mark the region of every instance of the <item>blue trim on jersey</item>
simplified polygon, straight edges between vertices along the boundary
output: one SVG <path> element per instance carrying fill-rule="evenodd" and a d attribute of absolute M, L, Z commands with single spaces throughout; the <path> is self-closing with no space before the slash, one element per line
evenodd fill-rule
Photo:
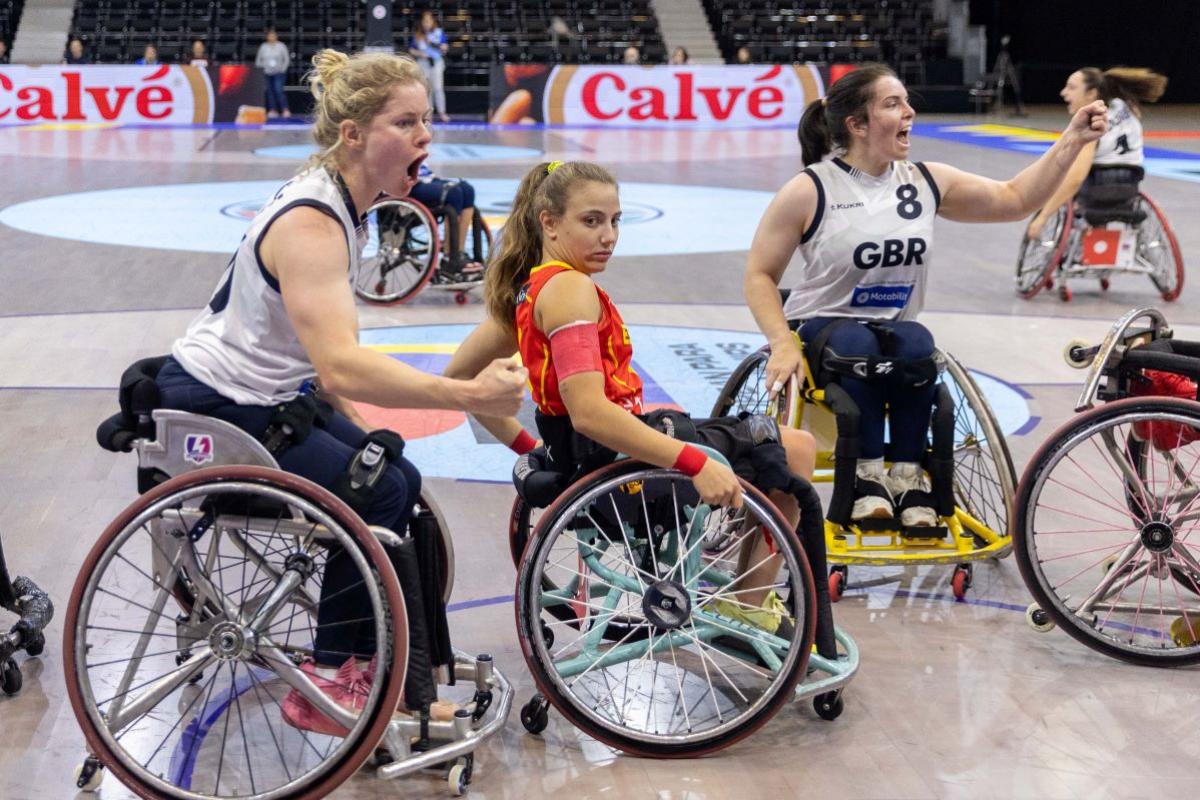
<path fill-rule="evenodd" d="M 825 191 L 821 180 L 811 168 L 807 168 L 802 171 L 809 176 L 815 184 L 817 192 L 817 206 L 812 220 L 807 230 L 803 232 L 800 242 L 803 244 L 808 242 L 816 232 L 822 220 L 826 202 L 825 197 Z"/>
<path fill-rule="evenodd" d="M 330 205 L 311 198 L 305 198 L 290 202 L 272 216 L 260 232 L 254 246 L 254 252 L 259 270 L 263 278 L 269 286 L 277 292 L 280 292 L 280 285 L 277 279 L 269 273 L 262 260 L 260 252 L 261 243 L 274 223 L 286 212 L 296 207 L 305 206 L 315 208 L 335 220 L 347 238 L 347 252 L 349 253 L 350 241 L 343 222 L 336 212 Z"/>
<path fill-rule="evenodd" d="M 935 200 L 935 211 L 940 208 L 941 197 L 939 189 L 930 172 L 924 162 L 915 162 L 915 165 L 924 176 L 929 185 Z"/>

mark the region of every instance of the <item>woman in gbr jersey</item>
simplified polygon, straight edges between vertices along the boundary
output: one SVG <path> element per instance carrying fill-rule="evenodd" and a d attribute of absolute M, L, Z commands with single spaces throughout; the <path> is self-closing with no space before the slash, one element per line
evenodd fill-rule
<path fill-rule="evenodd" d="M 740 506 L 741 490 L 733 470 L 691 445 L 665 434 L 645 422 L 641 380 L 632 367 L 633 346 L 617 307 L 593 279 L 606 269 L 618 239 L 621 211 L 616 180 L 604 168 L 586 162 L 554 162 L 535 166 L 522 181 L 495 255 L 490 259 L 485 279 L 488 318 L 463 342 L 447 369 L 447 375 L 472 375 L 493 359 L 519 351 L 529 371 L 538 429 L 547 446 L 551 469 L 570 474 L 608 462 L 619 452 L 657 466 L 677 469 L 690 476 L 700 497 L 712 505 Z M 767 558 L 769 544 L 759 540 L 747 563 L 762 564 L 747 574 L 744 602 L 763 610 L 732 608 L 729 612 L 774 633 L 783 620 L 782 604 L 768 587 L 778 567 L 777 558 Z M 735 418 L 694 421 L 697 440 L 727 455 L 743 478 L 756 479 L 748 454 L 754 446 L 746 425 Z M 777 463 L 800 476 L 811 477 L 816 444 L 807 432 L 784 429 Z M 531 450 L 536 441 L 515 418 L 481 417 L 481 424 L 520 454 Z M 771 491 L 770 497 L 794 526 L 799 518 L 798 506 L 793 496 Z"/>
<path fill-rule="evenodd" d="M 1142 104 L 1156 102 L 1164 93 L 1167 83 L 1166 77 L 1145 68 L 1118 67 L 1103 71 L 1092 66 L 1072 72 L 1060 94 L 1072 115 L 1089 103 L 1101 100 L 1108 106 L 1108 130 L 1099 140 L 1088 144 L 1081 150 L 1065 179 L 1049 200 L 1030 222 L 1027 233 L 1031 238 L 1039 236 L 1052 214 L 1097 177 L 1092 167 L 1141 167 L 1144 159 L 1143 147 Z M 1123 177 L 1111 171 L 1102 179 Z M 1125 180 L 1136 183 L 1134 178 L 1126 175 Z"/>
<path fill-rule="evenodd" d="M 510 362 L 489 364 L 471 381 L 458 381 L 428 374 L 360 345 L 353 287 L 366 234 L 361 214 L 381 193 L 404 197 L 414 185 L 431 139 L 426 85 L 419 67 L 409 58 L 382 54 L 346 55 L 328 49 L 315 56 L 317 108 L 314 136 L 321 150 L 312 163 L 284 185 L 255 217 L 208 304 L 173 347 L 172 356 L 156 378 L 165 407 L 211 415 L 231 423 L 262 440 L 279 406 L 295 399 L 314 381 L 335 411 L 329 420 L 275 454 L 282 468 L 334 490 L 364 441 L 366 425 L 348 401 L 357 400 L 384 407 L 456 409 L 479 413 L 512 414 L 520 407 L 526 371 Z M 367 600 L 336 567 L 350 562 L 329 554 L 319 608 L 313 663 L 302 666 L 334 700 L 349 706 L 362 701 L 359 654 L 375 652 L 366 638 L 373 624 L 362 609 Z M 396 456 L 358 509 L 365 521 L 404 535 L 422 481 L 415 466 Z M 340 729 L 294 691 L 284 703 L 284 720 L 297 727 L 341 736 Z"/>
<path fill-rule="evenodd" d="M 935 347 L 930 333 L 914 320 L 923 306 L 926 282 L 934 254 L 932 236 L 934 215 L 965 222 L 1017 221 L 1045 203 L 1085 144 L 1099 138 L 1106 131 L 1105 106 L 1097 100 L 1078 109 L 1062 137 L 1044 155 L 1009 181 L 995 181 L 942 164 L 907 161 L 914 115 L 904 86 L 887 66 L 870 63 L 833 83 L 826 98 L 810 103 L 798 129 L 806 168 L 779 191 L 762 218 L 751 247 L 744 284 L 748 304 L 771 347 L 766 380 L 775 392 L 793 375 L 802 376 L 801 353 L 790 332 L 797 327 L 808 351 L 823 347 L 841 356 L 887 355 L 897 359 L 927 359 Z M 900 517 L 902 526 L 934 526 L 938 520 L 929 502 L 929 480 L 920 467 L 935 388 L 932 381 L 917 389 L 842 377 L 839 382 L 861 409 L 861 452 L 853 519 Z M 796 250 L 800 250 L 800 273 L 784 304 L 777 288 Z M 891 472 L 884 468 L 885 409 L 891 419 Z"/>

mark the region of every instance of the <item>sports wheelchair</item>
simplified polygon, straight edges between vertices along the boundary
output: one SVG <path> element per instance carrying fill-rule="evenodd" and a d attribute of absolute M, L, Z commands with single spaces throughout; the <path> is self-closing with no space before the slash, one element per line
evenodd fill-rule
<path fill-rule="evenodd" d="M 140 496 L 110 523 L 89 553 L 74 586 L 63 623 L 67 690 L 90 753 L 75 775 L 79 789 L 95 790 L 107 769 L 144 798 L 319 798 L 331 792 L 373 756 L 379 777 L 393 778 L 427 768 L 440 768 L 454 794 L 463 794 L 472 778 L 475 747 L 502 728 L 512 707 L 512 687 L 486 654 L 471 658 L 451 648 L 444 628 L 444 604 L 453 589 L 454 561 L 450 539 L 438 508 L 426 494 L 417 503 L 408 538 L 367 524 L 343 501 L 313 483 L 279 469 L 271 451 L 249 434 L 219 419 L 160 408 L 154 377 L 165 359 L 147 359 L 133 365 L 122 378 L 121 412 L 102 423 L 96 434 L 102 446 L 115 452 L 137 451 Z M 370 652 L 369 678 L 355 669 L 344 699 L 336 701 L 318 689 L 319 673 L 307 665 L 322 629 L 354 625 L 356 658 Z M 451 721 L 432 719 L 428 704 L 436 695 L 435 681 L 468 693 Z M 297 696 L 327 719 L 320 733 L 287 724 L 288 704 Z M 366 613 L 349 621 L 332 613 L 332 602 L 347 592 Z M 374 468 L 370 445 L 355 464 Z M 326 575 L 339 577 L 337 591 L 324 591 Z M 402 695 L 411 714 L 395 713 Z"/>
<path fill-rule="evenodd" d="M 1032 298 L 1042 289 L 1052 289 L 1057 284 L 1060 298 L 1067 302 L 1073 297 L 1067 280 L 1082 277 L 1098 279 L 1102 290 L 1108 290 L 1113 273 L 1147 274 L 1166 302 L 1174 301 L 1181 293 L 1184 281 L 1184 265 L 1181 251 L 1171 227 L 1160 209 L 1138 186 L 1144 174 L 1142 167 L 1098 166 L 1093 168 L 1077 196 L 1056 211 L 1036 238 L 1023 237 L 1016 270 L 1017 292 L 1024 299 Z"/>
<path fill-rule="evenodd" d="M 690 479 L 677 472 L 623 459 L 572 478 L 547 468 L 540 449 L 519 459 L 513 475 L 518 491 L 510 519 L 510 549 L 517 569 L 516 612 L 521 648 L 539 690 L 521 710 L 521 722 L 530 733 L 539 734 L 548 726 L 550 704 L 579 729 L 607 745 L 637 755 L 659 758 L 692 757 L 724 748 L 759 729 L 790 699 L 812 697 L 817 715 L 830 721 L 844 709 L 842 690 L 858 670 L 859 656 L 855 641 L 833 625 L 825 587 L 814 583 L 809 563 L 824 572 L 820 501 L 810 487 L 796 493 L 802 508 L 799 531 L 792 530 L 765 494 L 743 481 L 742 509 L 714 508 L 700 502 Z M 776 605 L 775 626 L 752 625 L 730 613 L 753 588 L 740 588 L 740 581 L 772 556 L 755 561 L 761 542 L 782 566 L 771 586 Z"/>
<path fill-rule="evenodd" d="M 53 604 L 47 594 L 28 578 L 23 576 L 11 579 L 6 565 L 2 544 L 0 544 L 0 606 L 17 615 L 19 619 L 6 635 L 0 636 L 0 690 L 11 697 L 22 689 L 23 676 L 13 654 L 23 649 L 30 657 L 37 657 L 43 652 L 45 643 L 44 630 L 53 618 L 54 610 Z"/>
<path fill-rule="evenodd" d="M 440 222 L 448 221 L 451 242 L 457 241 L 459 218 L 453 208 L 445 203 L 429 208 L 413 198 L 387 199 L 376 204 L 367 213 L 368 241 L 363 253 L 355 290 L 359 297 L 374 304 L 393 305 L 409 300 L 428 284 L 435 288 L 453 291 L 456 304 L 464 304 L 471 289 L 482 285 L 483 270 L 462 273 L 453 263 L 441 239 Z M 480 210 L 476 207 L 465 246 L 472 262 L 484 265 L 492 243 L 492 233 Z M 447 186 L 453 185 L 453 181 L 446 181 Z"/>
<path fill-rule="evenodd" d="M 832 566 L 828 576 L 830 598 L 836 603 L 850 586 L 849 566 L 913 566 L 927 564 L 955 564 L 951 585 L 955 600 L 962 600 L 973 581 L 973 561 L 1004 558 L 1012 548 L 1008 530 L 1016 481 L 1010 453 L 992 409 L 970 375 L 951 354 L 936 350 L 934 360 L 940 364 L 929 442 L 923 466 L 929 472 L 940 526 L 903 528 L 894 520 L 851 520 L 859 445 L 857 434 L 859 411 L 853 401 L 835 381 L 818 386 L 808 354 L 803 359 L 804 381 L 793 379 L 773 398 L 765 385 L 769 348 L 765 346 L 746 358 L 727 379 L 714 405 L 712 416 L 760 412 L 776 418 L 780 424 L 810 430 L 818 443 L 815 483 L 834 483 L 825 522 L 826 549 Z"/>
<path fill-rule="evenodd" d="M 1027 621 L 1043 633 L 1057 626 L 1088 647 L 1120 660 L 1148 666 L 1180 666 L 1200 663 L 1200 547 L 1193 537 L 1199 518 L 1200 409 L 1196 382 L 1200 380 L 1200 343 L 1176 340 L 1161 311 L 1140 307 L 1122 316 L 1099 345 L 1071 341 L 1064 354 L 1070 366 L 1089 370 L 1072 419 L 1052 434 L 1030 461 L 1018 488 L 1013 536 L 1017 565 L 1035 601 L 1027 610 Z"/>

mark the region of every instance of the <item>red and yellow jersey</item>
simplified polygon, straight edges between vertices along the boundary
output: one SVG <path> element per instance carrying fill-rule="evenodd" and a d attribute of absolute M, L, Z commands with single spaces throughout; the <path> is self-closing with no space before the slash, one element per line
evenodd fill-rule
<path fill-rule="evenodd" d="M 523 363 L 528 370 L 532 396 L 541 414 L 565 417 L 568 413 L 559 391 L 557 374 L 552 361 L 548 336 L 536 327 L 534 312 L 537 296 L 551 278 L 573 268 L 564 262 L 550 261 L 536 267 L 531 271 L 529 280 L 517 294 L 515 315 L 518 344 Z M 643 414 L 642 382 L 632 367 L 633 351 L 629 334 L 617 309 L 605 291 L 596 285 L 596 290 L 601 307 L 601 317 L 597 324 L 606 395 L 608 399 L 635 414 Z"/>

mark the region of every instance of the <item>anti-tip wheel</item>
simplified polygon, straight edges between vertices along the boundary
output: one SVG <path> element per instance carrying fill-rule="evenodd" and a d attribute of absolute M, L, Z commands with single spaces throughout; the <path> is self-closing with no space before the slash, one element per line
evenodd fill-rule
<path fill-rule="evenodd" d="M 842 572 L 834 570 L 830 574 L 828 579 L 830 600 L 833 604 L 839 602 L 843 595 L 846 583 L 846 577 Z"/>
<path fill-rule="evenodd" d="M 451 792 L 454 796 L 462 796 L 466 794 L 468 790 L 468 772 L 465 764 L 457 763 L 450 769 L 447 777 L 447 781 Z"/>
<path fill-rule="evenodd" d="M 454 302 L 458 305 L 462 305 L 466 304 L 468 300 L 468 296 L 466 292 L 457 292 L 454 296 Z"/>
<path fill-rule="evenodd" d="M 1076 369 L 1084 369 L 1090 367 L 1092 360 L 1092 355 L 1088 354 L 1089 343 L 1085 340 L 1081 339 L 1073 339 L 1068 343 L 1064 349 L 1063 354 L 1065 360 L 1068 365 Z"/>
<path fill-rule="evenodd" d="M 823 719 L 829 721 L 834 720 L 840 716 L 844 709 L 844 701 L 839 690 L 826 693 L 814 696 L 813 705 L 814 709 L 818 716 Z"/>
<path fill-rule="evenodd" d="M 20 692 L 23 682 L 23 676 L 17 663 L 14 659 L 8 658 L 3 666 L 2 681 L 0 681 L 0 687 L 6 695 L 13 696 Z"/>
<path fill-rule="evenodd" d="M 1055 628 L 1055 624 L 1050 618 L 1048 614 L 1036 603 L 1032 603 L 1026 609 L 1025 616 L 1027 623 L 1036 631 L 1043 633 L 1047 632 Z"/>
<path fill-rule="evenodd" d="M 967 590 L 972 586 L 972 570 L 970 564 L 966 564 L 957 566 L 952 576 L 951 584 L 954 597 L 959 602 L 964 601 Z"/>
<path fill-rule="evenodd" d="M 105 774 L 102 766 L 91 757 L 74 769 L 74 784 L 80 792 L 94 793 L 99 789 Z"/>
<path fill-rule="evenodd" d="M 520 717 L 522 724 L 529 733 L 536 735 L 542 733 L 548 725 L 548 702 L 540 694 L 536 694 L 521 710 Z"/>

